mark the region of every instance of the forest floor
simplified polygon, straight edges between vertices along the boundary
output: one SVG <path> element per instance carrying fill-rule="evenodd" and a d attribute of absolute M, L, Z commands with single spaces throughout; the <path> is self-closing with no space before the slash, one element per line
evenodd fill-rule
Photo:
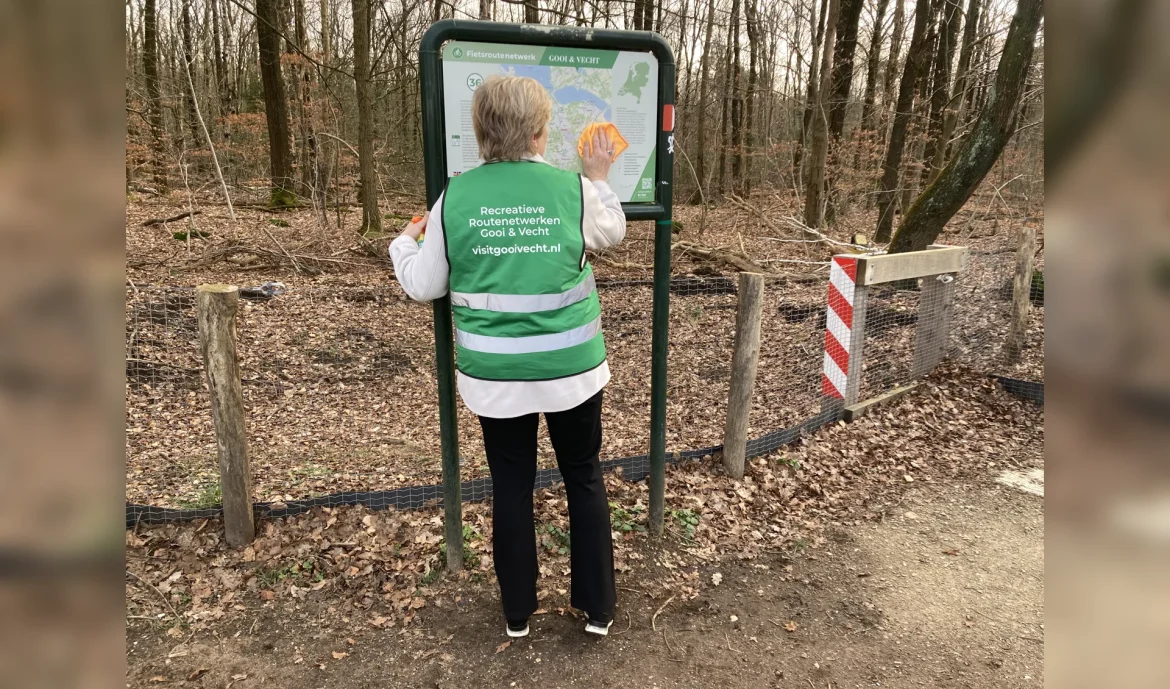
<path fill-rule="evenodd" d="M 127 206 L 127 501 L 148 505 L 195 508 L 218 502 L 215 444 L 197 344 L 192 287 L 203 282 L 228 282 L 245 287 L 280 280 L 288 291 L 268 301 L 242 301 L 238 334 L 257 500 L 287 501 L 351 490 L 381 490 L 439 482 L 436 384 L 430 307 L 408 300 L 394 281 L 385 248 L 405 217 L 418 212 L 422 199 L 407 197 L 385 199 L 387 233 L 358 238 L 359 208 L 330 209 L 326 223 L 313 210 L 274 213 L 255 207 L 239 207 L 233 223 L 225 206 L 205 202 L 194 217 L 143 225 L 191 210 L 185 202 L 132 195 Z M 698 206 L 678 206 L 676 241 L 737 254 L 776 274 L 766 288 L 760 365 L 749 438 L 792 426 L 819 412 L 829 249 L 815 244 L 776 240 L 803 238 L 787 218 L 799 215 L 799 204 L 784 194 L 756 193 L 747 208 L 728 201 L 704 214 Z M 735 318 L 735 267 L 678 245 L 673 256 L 666 449 L 673 452 L 718 445 L 722 436 Z M 1006 331 L 1016 231 L 1040 221 L 1002 205 L 1002 199 L 977 197 L 953 221 L 940 242 L 971 247 L 971 267 L 961 276 L 952 323 L 952 358 L 976 371 L 1041 381 L 1043 376 L 1043 308 L 1034 309 L 1023 361 L 1010 367 L 998 360 Z M 640 455 L 648 449 L 652 224 L 632 222 L 625 243 L 592 258 L 600 283 L 612 381 L 607 390 L 603 459 Z M 912 357 L 918 292 L 888 290 L 872 295 L 863 394 L 876 393 L 906 380 Z M 487 475 L 475 416 L 459 405 L 459 432 L 465 478 Z M 860 209 L 840 217 L 832 236 L 840 242 L 873 226 L 873 212 Z M 541 466 L 553 466 L 551 449 L 542 428 Z"/>
<path fill-rule="evenodd" d="M 217 520 L 139 527 L 127 532 L 127 687 L 334 687 L 387 686 L 416 688 L 645 686 L 650 687 L 1039 687 L 1043 685 L 1043 499 L 996 482 L 1006 470 L 1043 475 L 1043 408 L 1019 401 L 969 369 L 946 367 L 905 398 L 855 422 L 828 426 L 785 451 L 750 461 L 744 481 L 731 480 L 709 459 L 670 466 L 667 477 L 667 535 L 657 542 L 645 535 L 646 483 L 608 476 L 619 578 L 618 615 L 609 639 L 587 639 L 568 607 L 568 538 L 563 489 L 541 490 L 537 502 L 541 556 L 540 609 L 529 638 L 508 642 L 503 633 L 491 568 L 489 505 L 465 504 L 466 569 L 456 576 L 441 573 L 441 514 L 434 510 L 372 512 L 364 508 L 318 509 L 304 515 L 261 522 L 256 542 L 241 551 L 225 547 Z"/>

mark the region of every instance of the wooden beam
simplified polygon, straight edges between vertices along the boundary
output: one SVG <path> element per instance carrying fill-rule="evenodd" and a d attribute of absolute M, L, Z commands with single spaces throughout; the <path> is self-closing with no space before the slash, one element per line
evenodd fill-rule
<path fill-rule="evenodd" d="M 879 284 L 945 273 L 955 273 L 963 271 L 967 265 L 968 253 L 967 247 L 944 247 L 915 252 L 859 257 L 856 282 L 858 286 Z"/>
<path fill-rule="evenodd" d="M 1034 255 L 1036 247 L 1036 230 L 1032 228 L 1024 228 L 1021 233 L 1017 254 L 1013 286 L 1013 299 L 1010 324 L 1005 349 L 1006 364 L 1013 365 L 1020 360 L 1026 337 L 1030 303 Z"/>
<path fill-rule="evenodd" d="M 918 314 L 915 335 L 915 346 L 911 377 L 918 378 L 930 373 L 946 355 L 948 347 L 951 317 L 953 312 L 953 299 L 956 282 L 950 274 L 926 276 L 923 280 L 919 297 Z"/>
<path fill-rule="evenodd" d="M 722 455 L 724 465 L 729 475 L 740 480 L 744 474 L 748 428 L 760 349 L 760 335 L 763 300 L 764 275 L 744 272 L 739 274 L 738 304 L 731 377 Z"/>
<path fill-rule="evenodd" d="M 895 388 L 885 393 L 858 403 L 848 406 L 844 409 L 843 418 L 846 422 L 851 422 L 863 416 L 879 405 L 895 400 L 914 390 L 920 384 L 916 382 Z"/>
<path fill-rule="evenodd" d="M 237 287 L 223 284 L 200 285 L 196 291 L 197 320 L 200 343 L 210 394 L 212 415 L 215 428 L 220 473 L 226 541 L 235 548 L 253 541 L 255 531 L 251 490 L 252 482 L 248 452 L 243 399 L 237 356 L 235 321 L 239 300 Z"/>

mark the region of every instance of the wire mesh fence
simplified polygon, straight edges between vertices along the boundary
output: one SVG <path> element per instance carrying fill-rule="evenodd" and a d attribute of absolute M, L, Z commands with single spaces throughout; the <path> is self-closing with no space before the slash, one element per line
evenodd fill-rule
<path fill-rule="evenodd" d="M 313 507 L 360 503 L 375 507 L 415 508 L 441 500 L 440 444 L 431 309 L 407 299 L 396 285 L 295 288 L 271 298 L 241 299 L 237 333 L 255 497 L 260 512 L 276 516 Z M 216 446 L 199 351 L 193 288 L 138 286 L 126 289 L 127 461 L 127 522 L 196 518 L 220 513 Z M 765 285 L 760 357 L 749 430 L 748 457 L 768 453 L 837 418 L 840 408 L 825 404 L 820 377 L 825 344 L 828 272 L 797 280 L 771 280 Z M 720 275 L 688 275 L 672 279 L 667 400 L 667 450 L 672 461 L 713 454 L 722 441 L 734 343 L 737 279 Z M 648 475 L 652 281 L 602 279 L 598 281 L 612 379 L 605 392 L 603 466 L 636 480 Z M 1036 357 L 1042 356 L 1043 309 L 1034 307 L 1025 361 L 1011 370 L 997 367 L 1008 325 L 1014 253 L 1009 250 L 972 253 L 969 269 L 955 280 L 949 354 L 980 370 L 1036 380 Z M 912 379 L 921 290 L 881 286 L 870 294 L 861 399 Z M 460 403 L 458 425 L 464 500 L 490 497 L 491 486 L 477 418 Z M 541 424 L 537 487 L 558 482 L 554 453 Z"/>

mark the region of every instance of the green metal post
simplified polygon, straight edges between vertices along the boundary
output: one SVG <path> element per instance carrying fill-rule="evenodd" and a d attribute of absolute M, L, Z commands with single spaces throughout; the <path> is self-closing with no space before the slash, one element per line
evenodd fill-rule
<path fill-rule="evenodd" d="M 658 536 L 662 535 L 664 524 L 664 510 L 666 439 L 667 368 L 669 345 L 669 288 L 671 269 L 673 160 L 673 131 L 668 131 L 663 122 L 664 112 L 669 107 L 673 121 L 675 67 L 670 50 L 666 47 L 665 55 L 657 54 L 659 62 L 659 137 L 657 145 L 656 172 L 658 188 L 658 200 L 663 210 L 662 217 L 656 221 L 652 321 L 651 422 L 650 455 L 651 469 L 649 481 L 649 518 L 651 535 Z"/>
<path fill-rule="evenodd" d="M 433 310 L 440 426 L 444 514 L 447 570 L 451 572 L 459 571 L 463 565 L 462 508 L 458 442 L 454 349 L 450 298 L 445 296 L 433 302 Z M 445 187 L 446 179 L 444 139 L 442 124 L 443 105 L 440 57 L 443 33 L 433 28 L 425 34 L 420 47 L 420 70 L 422 98 L 423 141 L 427 207 L 432 207 Z"/>

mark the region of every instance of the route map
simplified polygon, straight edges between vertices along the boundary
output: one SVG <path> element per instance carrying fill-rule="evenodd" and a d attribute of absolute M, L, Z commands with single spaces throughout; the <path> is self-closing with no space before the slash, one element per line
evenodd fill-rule
<path fill-rule="evenodd" d="M 554 104 L 545 159 L 559 168 L 580 172 L 581 166 L 576 141 L 588 123 L 605 121 L 613 123 L 630 145 L 618 158 L 610 172 L 609 183 L 622 202 L 652 202 L 655 197 L 654 165 L 657 134 L 657 60 L 648 53 L 452 41 L 443 48 L 443 68 L 445 133 L 448 176 L 460 174 L 481 164 L 471 119 L 471 102 L 475 89 L 490 75 L 514 75 L 534 78 L 548 91 Z"/>

